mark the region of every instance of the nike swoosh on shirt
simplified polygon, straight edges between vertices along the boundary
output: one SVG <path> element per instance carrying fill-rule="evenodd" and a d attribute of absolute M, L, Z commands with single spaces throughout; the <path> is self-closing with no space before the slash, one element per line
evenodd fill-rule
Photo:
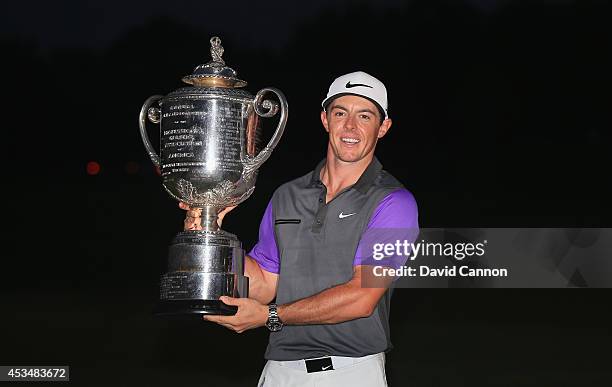
<path fill-rule="evenodd" d="M 343 214 L 342 211 L 339 215 L 339 218 L 342 219 L 356 214 L 357 213 Z"/>

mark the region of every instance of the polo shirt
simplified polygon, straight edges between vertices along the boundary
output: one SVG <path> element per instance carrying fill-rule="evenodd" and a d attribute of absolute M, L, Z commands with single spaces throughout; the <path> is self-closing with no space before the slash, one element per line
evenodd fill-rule
<path fill-rule="evenodd" d="M 375 156 L 372 161 L 354 185 L 346 187 L 326 204 L 327 189 L 320 179 L 320 173 L 326 161 L 322 160 L 314 170 L 303 176 L 280 186 L 274 193 L 266 209 L 260 225 L 258 242 L 248 254 L 266 271 L 279 274 L 276 299 L 277 304 L 288 303 L 311 296 L 331 287 L 348 282 L 352 278 L 354 266 L 372 263 L 372 251 L 364 242 L 364 235 L 392 235 L 394 239 L 403 236 L 409 242 L 414 242 L 418 228 L 418 209 L 413 195 L 396 179 L 383 169 Z M 392 346 L 390 338 L 389 320 L 391 289 L 385 292 L 370 316 L 334 324 L 289 325 L 277 332 L 271 332 L 265 358 L 279 361 L 294 360 L 332 355 L 358 357 L 390 350 Z M 406 259 L 394 259 L 386 261 L 392 266 L 402 265 Z M 396 230 L 390 233 L 372 232 L 377 230 Z M 392 244 L 393 240 L 381 240 Z"/>

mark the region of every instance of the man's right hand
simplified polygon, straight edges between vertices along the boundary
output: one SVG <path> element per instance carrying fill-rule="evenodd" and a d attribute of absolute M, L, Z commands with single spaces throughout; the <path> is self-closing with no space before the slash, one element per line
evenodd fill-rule
<path fill-rule="evenodd" d="M 179 202 L 179 207 L 186 211 L 186 217 L 184 221 L 184 231 L 193 230 L 202 230 L 201 218 L 202 208 L 192 208 L 187 204 L 183 202 Z M 230 206 L 221 211 L 218 215 L 217 222 L 220 228 L 225 215 L 237 206 Z"/>
<path fill-rule="evenodd" d="M 201 208 L 196 208 L 192 209 L 190 206 L 183 202 L 179 202 L 179 207 L 186 211 L 186 217 L 184 221 L 184 231 L 193 230 L 202 230 L 201 219 L 201 212 L 202 212 Z"/>

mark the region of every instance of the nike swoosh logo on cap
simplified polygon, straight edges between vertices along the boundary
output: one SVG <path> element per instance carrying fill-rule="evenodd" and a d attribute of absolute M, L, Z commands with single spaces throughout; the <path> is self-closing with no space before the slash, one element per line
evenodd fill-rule
<path fill-rule="evenodd" d="M 343 213 L 342 211 L 339 215 L 340 220 L 341 219 L 351 216 L 355 215 L 357 213 L 343 214 Z"/>
<path fill-rule="evenodd" d="M 358 84 L 360 83 L 351 84 L 350 80 L 349 82 L 346 83 L 345 87 L 347 88 L 351 88 L 360 86 L 365 87 L 372 88 L 374 87 L 364 84 Z"/>
<path fill-rule="evenodd" d="M 324 371 L 330 368 L 332 366 L 330 365 L 322 367 L 323 372 Z"/>

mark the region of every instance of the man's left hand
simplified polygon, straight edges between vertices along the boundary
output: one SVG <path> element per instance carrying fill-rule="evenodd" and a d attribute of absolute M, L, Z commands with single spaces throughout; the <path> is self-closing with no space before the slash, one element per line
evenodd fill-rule
<path fill-rule="evenodd" d="M 236 314 L 231 316 L 204 315 L 203 320 L 215 322 L 239 333 L 265 325 L 268 318 L 268 306 L 264 305 L 253 299 L 245 298 L 235 298 L 223 296 L 219 298 L 224 304 L 238 306 L 238 310 Z"/>

